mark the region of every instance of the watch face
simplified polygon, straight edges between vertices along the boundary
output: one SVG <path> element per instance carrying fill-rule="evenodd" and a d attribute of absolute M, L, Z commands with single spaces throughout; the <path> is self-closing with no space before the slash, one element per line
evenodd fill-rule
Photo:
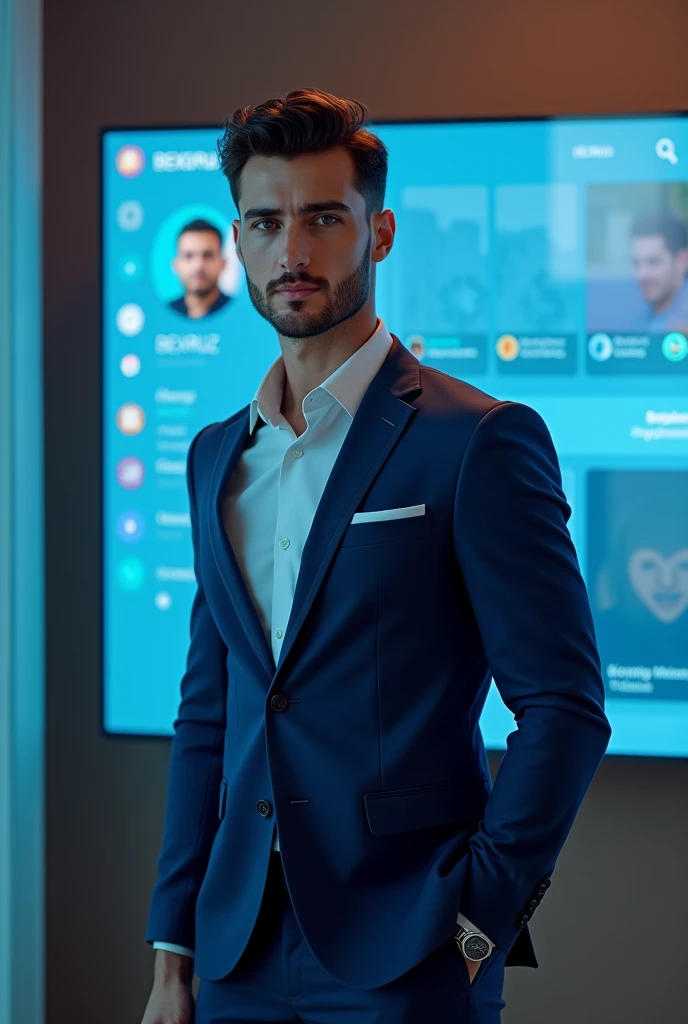
<path fill-rule="evenodd" d="M 487 942 L 479 936 L 473 935 L 464 940 L 463 947 L 465 954 L 469 959 L 479 961 L 485 958 L 489 952 L 489 946 Z"/>

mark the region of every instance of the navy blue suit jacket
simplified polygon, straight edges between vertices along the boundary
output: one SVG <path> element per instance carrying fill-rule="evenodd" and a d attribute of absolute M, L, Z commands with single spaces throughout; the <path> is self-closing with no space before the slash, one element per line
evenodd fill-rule
<path fill-rule="evenodd" d="M 248 438 L 249 407 L 198 432 L 189 449 L 187 471 L 197 587 L 191 614 L 190 645 L 172 747 L 164 834 L 145 938 L 196 948 L 195 973 L 213 980 L 229 974 L 248 942 L 263 894 L 275 822 L 296 917 L 310 947 L 325 969 L 343 984 L 368 990 L 394 980 L 454 934 L 459 909 L 507 954 L 506 963 L 537 966 L 527 922 L 549 884 L 551 872 L 609 740 L 599 660 L 588 598 L 567 526 L 570 514 L 551 437 L 540 415 L 524 404 L 499 401 L 466 383 L 422 365 L 393 335 L 393 346 L 358 408 L 324 491 L 304 549 L 290 617 L 277 666 L 221 522 L 221 493 Z M 516 721 L 493 787 L 478 722 L 492 676 Z M 354 512 L 410 506 L 425 503 L 425 516 L 350 525 Z"/>

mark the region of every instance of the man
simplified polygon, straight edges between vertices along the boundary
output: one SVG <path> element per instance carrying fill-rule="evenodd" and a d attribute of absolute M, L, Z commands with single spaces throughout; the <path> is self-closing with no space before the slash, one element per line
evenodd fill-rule
<path fill-rule="evenodd" d="M 281 351 L 246 408 L 196 434 L 189 449 L 188 479 L 197 587 L 191 617 L 191 640 L 172 746 L 165 831 L 145 938 L 158 949 L 145 1024 L 271 1022 L 414 1024 L 496 1024 L 506 964 L 537 965 L 526 924 L 549 885 L 553 866 L 610 738 L 588 598 L 566 524 L 570 514 L 550 436 L 539 414 L 522 404 L 498 401 L 473 387 L 419 363 L 374 313 L 375 270 L 394 245 L 395 217 L 383 204 L 388 151 L 367 129 L 364 105 L 316 90 L 300 90 L 234 114 L 218 147 L 239 217 L 232 224 L 252 303 L 277 332 Z M 517 723 L 493 788 L 478 722 L 492 676 Z M 201 978 L 194 1008 L 190 984 L 193 971 Z"/>
<path fill-rule="evenodd" d="M 688 284 L 686 277 L 688 270 L 688 229 L 684 220 L 670 211 L 648 213 L 638 219 L 632 228 L 632 257 L 635 278 L 647 307 L 636 319 L 633 325 L 633 330 L 651 333 L 663 333 L 675 330 L 684 332 L 688 331 Z"/>
<path fill-rule="evenodd" d="M 229 296 L 221 292 L 217 282 L 227 262 L 222 255 L 222 236 L 218 228 L 204 219 L 196 219 L 184 226 L 178 235 L 176 256 L 171 265 L 184 288 L 184 295 L 169 303 L 170 308 L 190 318 L 198 319 L 214 313 L 225 306 L 230 300 Z"/>

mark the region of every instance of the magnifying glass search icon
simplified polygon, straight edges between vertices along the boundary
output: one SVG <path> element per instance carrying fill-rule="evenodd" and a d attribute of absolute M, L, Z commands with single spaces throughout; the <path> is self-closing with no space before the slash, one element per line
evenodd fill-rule
<path fill-rule="evenodd" d="M 676 165 L 678 162 L 678 157 L 675 150 L 675 145 L 672 139 L 667 137 L 665 137 L 658 140 L 655 147 L 656 154 L 659 158 L 668 160 L 672 165 Z"/>

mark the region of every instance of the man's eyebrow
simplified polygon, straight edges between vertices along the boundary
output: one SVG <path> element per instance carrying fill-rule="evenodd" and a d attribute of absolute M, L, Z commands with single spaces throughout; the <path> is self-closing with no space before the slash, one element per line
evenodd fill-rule
<path fill-rule="evenodd" d="M 327 200 L 327 201 L 305 204 L 298 208 L 299 215 L 304 215 L 328 212 L 334 210 L 347 213 L 353 213 L 353 210 L 346 204 L 337 200 Z M 283 215 L 283 211 L 279 208 L 267 207 L 253 207 L 246 210 L 243 215 L 243 219 L 246 220 L 256 217 L 265 218 Z"/>

